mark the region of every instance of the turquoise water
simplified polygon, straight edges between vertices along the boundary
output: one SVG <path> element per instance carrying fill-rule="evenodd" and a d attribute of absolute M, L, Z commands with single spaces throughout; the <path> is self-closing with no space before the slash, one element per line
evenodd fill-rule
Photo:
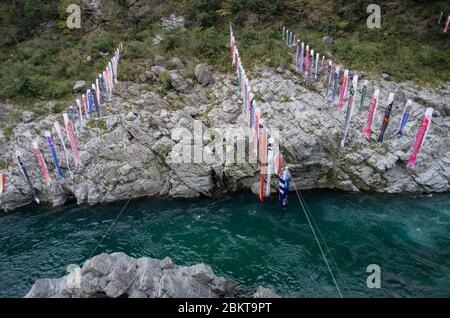
<path fill-rule="evenodd" d="M 297 297 L 334 297 L 338 295 L 311 231 L 294 193 L 290 194 L 289 208 L 281 211 L 275 198 L 261 205 L 252 194 L 244 193 L 214 199 L 168 200 L 145 199 L 132 201 L 95 253 L 122 251 L 134 257 L 147 256 L 157 258 L 171 257 L 176 264 L 189 265 L 201 262 L 209 264 L 217 274 L 226 276 L 250 287 L 262 285 L 271 288 L 280 294 Z M 306 192 L 304 196 L 339 269 L 331 262 L 332 268 L 344 297 L 408 297 L 425 296 L 450 297 L 450 194 L 421 197 L 404 196 L 360 195 L 335 192 Z M 71 205 L 52 210 L 41 207 L 30 207 L 13 214 L 0 217 L 0 297 L 23 297 L 37 278 L 59 277 L 65 274 L 66 266 L 71 263 L 82 263 L 91 253 L 123 206 L 123 202 L 92 207 Z M 368 289 L 366 267 L 370 264 L 378 264 L 381 268 L 381 289 Z"/>

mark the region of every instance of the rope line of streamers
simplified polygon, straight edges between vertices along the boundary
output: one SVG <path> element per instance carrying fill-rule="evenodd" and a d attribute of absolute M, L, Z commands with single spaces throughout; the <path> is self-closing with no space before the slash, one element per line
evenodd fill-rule
<path fill-rule="evenodd" d="M 319 241 L 313 226 L 311 222 L 305 207 L 304 203 L 301 198 L 298 191 L 294 181 L 292 180 L 291 180 L 298 198 L 306 218 L 309 224 L 315 239 L 326 264 L 326 265 L 334 283 L 341 299 L 343 296 L 331 269 L 327 258 L 325 254 Z"/>
<path fill-rule="evenodd" d="M 103 241 L 104 239 L 109 233 L 111 229 L 118 220 L 125 210 L 130 202 L 133 198 L 137 191 L 137 187 L 132 194 L 131 196 L 123 207 L 122 209 L 113 222 L 109 227 L 105 234 L 102 237 L 87 259 L 89 259 L 93 256 L 97 249 Z"/>
<path fill-rule="evenodd" d="M 345 285 L 345 287 L 348 293 L 352 298 L 354 296 L 353 295 L 348 285 L 346 280 L 345 280 L 343 275 L 333 256 L 317 224 L 302 194 L 299 191 L 299 195 L 305 206 L 306 210 L 308 213 L 313 223 L 316 228 L 319 235 L 324 244 L 326 250 L 331 258 L 332 263 L 333 263 L 337 270 L 340 278 Z"/>

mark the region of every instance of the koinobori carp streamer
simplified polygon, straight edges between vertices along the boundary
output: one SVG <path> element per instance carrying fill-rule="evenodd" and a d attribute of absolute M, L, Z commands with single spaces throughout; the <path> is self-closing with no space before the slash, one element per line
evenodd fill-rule
<path fill-rule="evenodd" d="M 337 66 L 335 71 L 334 80 L 334 84 L 332 98 L 331 103 L 334 104 L 334 102 L 337 90 L 338 82 L 339 78 L 340 68 L 341 67 Z"/>
<path fill-rule="evenodd" d="M 327 99 L 331 82 L 332 70 L 332 61 L 330 60 L 328 64 L 327 72 L 326 87 L 326 93 L 325 95 Z"/>
<path fill-rule="evenodd" d="M 47 132 L 46 130 L 45 134 L 50 150 L 55 167 L 61 180 L 64 180 L 64 176 L 60 167 L 60 166 L 56 150 L 54 144 L 53 138 L 48 130 Z"/>
<path fill-rule="evenodd" d="M 261 171 L 260 174 L 260 201 L 264 203 L 264 196 L 265 198 L 264 191 L 265 173 L 265 168 L 267 156 L 267 132 L 265 128 L 261 128 L 260 139 L 260 152 L 259 150 L 260 156 Z"/>
<path fill-rule="evenodd" d="M 338 101 L 337 107 L 340 111 L 343 107 L 344 98 L 346 91 L 349 74 L 349 71 L 345 69 L 340 90 L 340 93 Z"/>
<path fill-rule="evenodd" d="M 78 147 L 76 138 L 72 129 L 72 126 L 67 114 L 65 113 L 63 114 L 65 129 L 66 127 L 66 133 L 68 138 L 70 142 L 72 152 L 74 160 L 76 166 L 81 165 L 81 161 L 80 156 L 78 151 Z"/>
<path fill-rule="evenodd" d="M 0 174 L 0 194 L 4 192 L 6 183 L 6 176 L 4 174 Z"/>
<path fill-rule="evenodd" d="M 344 147 L 347 134 L 353 110 L 353 106 L 356 98 L 356 94 L 355 94 L 357 87 L 358 81 L 358 77 L 359 76 L 355 75 L 353 76 L 352 85 L 350 91 L 350 97 L 348 103 L 345 120 L 343 130 L 343 134 L 341 142 L 341 147 Z"/>
<path fill-rule="evenodd" d="M 378 143 L 382 143 L 383 141 L 384 135 L 389 123 L 389 119 L 391 114 L 394 102 L 394 93 L 390 93 L 388 98 L 387 105 L 383 118 L 383 120 L 381 130 L 377 140 Z"/>
<path fill-rule="evenodd" d="M 37 158 L 43 174 L 44 178 L 44 182 L 49 186 L 51 181 L 51 178 L 49 174 L 48 169 L 42 154 L 38 146 L 38 145 L 37 141 L 33 141 L 32 143 L 35 154 Z"/>
<path fill-rule="evenodd" d="M 55 121 L 54 123 L 54 127 L 60 142 L 63 152 L 66 163 L 67 168 L 71 177 L 73 177 L 73 173 L 71 169 L 69 160 L 68 153 L 66 146 L 63 139 L 62 132 L 61 128 L 58 122 Z"/>
<path fill-rule="evenodd" d="M 408 161 L 408 166 L 413 168 L 416 164 L 417 158 L 417 156 L 422 147 L 424 143 L 430 127 L 432 118 L 433 110 L 433 108 L 427 108 L 423 119 L 418 131 L 413 148 L 411 155 Z"/>
<path fill-rule="evenodd" d="M 372 104 L 370 108 L 367 122 L 363 133 L 364 137 L 368 140 L 370 140 L 371 132 L 371 127 L 376 111 L 377 108 L 380 91 L 379 89 L 376 89 L 374 93 Z"/>
<path fill-rule="evenodd" d="M 289 187 L 291 179 L 291 177 L 287 167 L 286 167 L 281 174 L 279 178 L 279 200 L 281 208 L 286 208 L 288 203 L 288 199 Z"/>
<path fill-rule="evenodd" d="M 402 138 L 404 134 L 403 130 L 407 123 L 411 113 L 412 107 L 412 101 L 408 99 L 403 110 L 402 116 L 400 121 L 399 128 L 396 134 L 399 138 Z"/>
<path fill-rule="evenodd" d="M 365 80 L 363 83 L 361 93 L 360 105 L 359 109 L 360 111 L 364 109 L 365 105 L 366 93 L 367 95 L 368 80 Z"/>
<path fill-rule="evenodd" d="M 20 170 L 24 176 L 30 189 L 33 198 L 39 205 L 40 201 L 37 197 L 36 192 L 34 188 L 27 170 L 23 164 L 22 160 L 21 160 L 20 156 L 17 156 L 18 161 L 20 169 Z"/>

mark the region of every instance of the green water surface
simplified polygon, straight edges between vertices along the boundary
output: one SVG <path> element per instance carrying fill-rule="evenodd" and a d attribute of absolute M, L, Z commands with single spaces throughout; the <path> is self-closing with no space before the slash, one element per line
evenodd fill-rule
<path fill-rule="evenodd" d="M 283 295 L 295 297 L 338 297 L 337 292 L 313 235 L 294 193 L 290 193 L 290 204 L 286 210 L 281 210 L 275 197 L 262 204 L 250 192 L 212 199 L 208 198 L 185 200 L 140 199 L 132 201 L 94 254 L 122 251 L 133 257 L 152 257 L 161 259 L 169 255 L 176 264 L 187 265 L 203 262 L 210 265 L 217 274 L 231 278 L 249 287 L 266 286 Z M 334 259 L 325 251 L 344 297 L 450 297 L 450 194 L 429 196 L 391 196 L 341 193 L 337 192 L 306 192 L 304 196 L 323 237 Z M 56 209 L 33 206 L 12 214 L 0 217 L 0 297 L 23 297 L 37 278 L 63 276 L 69 263 L 81 264 L 91 253 L 103 235 L 114 221 L 124 204 L 120 202 L 92 207 L 71 205 Z M 367 276 L 366 269 L 369 264 L 378 264 L 381 269 L 381 289 L 369 289 L 366 284 Z"/>

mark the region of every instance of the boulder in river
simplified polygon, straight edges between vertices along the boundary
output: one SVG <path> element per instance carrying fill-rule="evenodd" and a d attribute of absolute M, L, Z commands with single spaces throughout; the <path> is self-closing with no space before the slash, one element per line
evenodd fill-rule
<path fill-rule="evenodd" d="M 162 260 L 147 258 L 137 259 L 130 257 L 123 253 L 116 253 L 108 254 L 104 253 L 87 260 L 81 268 L 75 265 L 69 265 L 70 274 L 56 279 L 38 279 L 24 298 L 86 298 L 101 297 L 116 298 L 120 297 L 139 298 L 207 298 L 230 297 L 252 297 L 247 289 L 228 279 L 216 276 L 211 268 L 203 263 L 190 266 L 176 266 L 169 257 Z M 260 287 L 254 296 L 259 298 L 278 297 L 273 291 Z"/>

